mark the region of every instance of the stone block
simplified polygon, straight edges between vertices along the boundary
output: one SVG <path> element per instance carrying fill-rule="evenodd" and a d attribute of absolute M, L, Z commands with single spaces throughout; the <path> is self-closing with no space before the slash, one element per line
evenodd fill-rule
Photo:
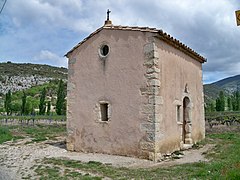
<path fill-rule="evenodd" d="M 151 59 L 146 59 L 146 61 L 144 63 L 145 66 L 149 67 L 154 66 L 158 66 L 159 61 L 158 60 L 157 58 L 153 58 Z"/>
<path fill-rule="evenodd" d="M 66 146 L 67 150 L 72 151 L 74 151 L 74 146 L 75 138 L 74 140 L 73 136 L 68 136 L 66 139 Z"/>
<path fill-rule="evenodd" d="M 151 50 L 153 51 L 146 52 L 145 55 L 145 59 L 158 59 L 159 57 L 158 51 L 156 50 Z"/>
<path fill-rule="evenodd" d="M 193 142 L 191 138 L 185 138 L 185 144 L 192 144 Z"/>
<path fill-rule="evenodd" d="M 143 131 L 150 132 L 154 132 L 155 130 L 155 124 L 153 123 L 141 123 L 140 126 L 140 130 Z"/>
<path fill-rule="evenodd" d="M 160 73 L 160 69 L 155 66 L 154 66 L 150 68 L 148 68 L 146 72 L 148 73 L 152 73 L 157 72 L 155 73 Z"/>
<path fill-rule="evenodd" d="M 162 158 L 162 154 L 160 153 L 153 152 L 149 152 L 149 159 L 155 162 L 160 162 Z"/>
<path fill-rule="evenodd" d="M 157 104 L 162 105 L 163 103 L 163 97 L 161 96 L 155 96 L 155 104 Z"/>
<path fill-rule="evenodd" d="M 158 113 L 160 114 L 155 114 L 154 121 L 157 123 L 161 123 L 163 121 L 162 114 Z"/>
<path fill-rule="evenodd" d="M 155 138 L 153 139 L 157 142 L 159 142 L 164 138 L 164 134 L 160 131 L 159 131 L 157 132 L 156 130 L 155 134 Z M 158 129 L 160 130 L 160 128 Z"/>
<path fill-rule="evenodd" d="M 141 95 L 158 95 L 160 91 L 160 88 L 157 86 L 147 86 L 149 87 L 144 87 L 140 88 Z"/>
<path fill-rule="evenodd" d="M 161 105 L 163 104 L 163 100 L 162 96 L 158 96 L 152 95 L 153 96 L 149 96 L 149 101 L 147 101 L 151 104 L 156 105 L 154 104 Z"/>
<path fill-rule="evenodd" d="M 149 85 L 152 86 L 158 86 L 159 87 L 161 83 L 160 84 L 160 80 L 155 79 L 151 79 Z"/>
<path fill-rule="evenodd" d="M 155 44 L 153 43 L 148 43 L 144 45 L 144 53 L 148 53 L 156 49 L 157 49 Z"/>
<path fill-rule="evenodd" d="M 161 125 L 158 121 L 158 123 L 155 122 L 153 123 L 154 125 L 155 130 L 154 128 L 155 132 L 160 132 L 161 128 L 160 124 Z"/>
<path fill-rule="evenodd" d="M 145 105 L 143 105 L 141 109 L 141 112 L 145 114 L 153 114 L 154 110 L 153 106 L 149 104 Z"/>
<path fill-rule="evenodd" d="M 158 95 L 160 92 L 160 87 L 158 86 L 151 86 L 147 87 L 149 88 L 149 90 L 150 93 L 148 94 L 154 95 Z"/>
<path fill-rule="evenodd" d="M 152 142 L 140 142 L 140 146 L 141 150 L 155 151 L 154 150 L 154 143 Z"/>
<path fill-rule="evenodd" d="M 154 106 L 154 114 L 157 114 L 161 113 L 162 109 L 161 111 L 161 106 L 156 104 L 152 106 Z"/>
<path fill-rule="evenodd" d="M 192 132 L 192 128 L 190 124 L 186 124 L 185 127 L 185 129 L 187 133 L 191 133 Z"/>
<path fill-rule="evenodd" d="M 185 138 L 191 138 L 191 133 L 186 133 L 185 136 Z"/>
<path fill-rule="evenodd" d="M 146 139 L 147 142 L 154 142 L 155 140 L 155 132 L 147 132 Z"/>
<path fill-rule="evenodd" d="M 160 75 L 159 77 L 159 73 L 154 73 L 156 72 L 153 73 L 145 74 L 145 77 L 148 79 L 159 79 Z"/>
<path fill-rule="evenodd" d="M 148 120 L 150 122 L 154 122 L 155 116 L 153 114 L 149 114 L 148 117 L 147 121 Z"/>
<path fill-rule="evenodd" d="M 155 161 L 155 152 L 149 152 L 149 160 L 156 162 Z"/>

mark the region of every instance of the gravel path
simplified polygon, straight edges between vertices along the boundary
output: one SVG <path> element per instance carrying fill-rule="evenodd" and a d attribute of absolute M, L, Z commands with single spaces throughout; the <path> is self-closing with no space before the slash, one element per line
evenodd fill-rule
<path fill-rule="evenodd" d="M 0 146 L 0 180 L 16 180 L 24 178 L 37 176 L 36 175 L 32 167 L 41 164 L 41 160 L 45 157 L 47 158 L 58 157 L 62 157 L 80 161 L 84 162 L 95 161 L 110 164 L 117 167 L 124 167 L 135 168 L 142 167 L 146 168 L 153 167 L 164 167 L 179 164 L 189 163 L 201 161 L 207 161 L 202 154 L 202 153 L 207 151 L 212 146 L 208 145 L 200 149 L 193 149 L 185 151 L 183 157 L 179 159 L 173 160 L 168 159 L 168 160 L 157 163 L 151 161 L 129 157 L 117 156 L 102 154 L 85 153 L 69 152 L 65 149 L 64 138 L 60 137 L 55 141 L 50 141 L 50 140 L 38 143 L 28 143 L 32 140 L 28 138 L 14 142 L 7 142 L 1 145 Z"/>

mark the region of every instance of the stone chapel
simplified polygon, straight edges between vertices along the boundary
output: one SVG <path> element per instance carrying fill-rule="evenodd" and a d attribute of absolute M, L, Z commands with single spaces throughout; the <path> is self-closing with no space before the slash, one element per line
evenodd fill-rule
<path fill-rule="evenodd" d="M 67 144 L 67 149 L 73 151 L 104 153 L 117 155 L 130 156 L 158 161 L 164 154 L 171 153 L 177 150 L 188 148 L 205 137 L 204 105 L 202 77 L 202 65 L 206 59 L 181 42 L 161 30 L 155 28 L 143 27 L 115 26 L 108 18 L 103 26 L 96 30 L 70 50 L 66 55 L 68 59 L 68 81 L 67 104 L 67 127 L 68 131 Z"/>

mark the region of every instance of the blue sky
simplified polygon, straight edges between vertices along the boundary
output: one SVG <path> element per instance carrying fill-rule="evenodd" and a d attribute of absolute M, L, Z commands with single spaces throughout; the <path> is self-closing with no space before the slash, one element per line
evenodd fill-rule
<path fill-rule="evenodd" d="M 237 0 L 200 0 L 196 1 L 190 0 L 103 0 L 19 0 L 8 0 L 0 16 L 0 62 L 12 61 L 13 62 L 39 63 L 67 67 L 67 60 L 64 56 L 70 49 L 96 29 L 102 26 L 106 17 L 106 10 L 111 9 L 110 18 L 114 25 L 145 26 L 159 28 L 175 37 L 202 55 L 207 58 L 208 62 L 203 65 L 203 79 L 206 84 L 229 76 L 240 74 L 240 26 L 236 27 L 235 11 L 240 9 L 240 2 Z M 0 8 L 2 5 L 4 0 L 0 0 Z"/>

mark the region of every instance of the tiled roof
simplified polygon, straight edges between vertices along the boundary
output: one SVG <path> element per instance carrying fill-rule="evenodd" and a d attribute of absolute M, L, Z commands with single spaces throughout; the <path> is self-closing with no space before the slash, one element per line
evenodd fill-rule
<path fill-rule="evenodd" d="M 67 56 L 82 44 L 88 40 L 90 38 L 104 29 L 111 30 L 115 30 L 134 31 L 138 31 L 145 32 L 156 33 L 156 36 L 170 45 L 176 48 L 190 56 L 198 61 L 202 63 L 206 62 L 206 60 L 204 57 L 197 53 L 189 47 L 182 43 L 178 40 L 166 33 L 161 30 L 154 28 L 145 27 L 141 27 L 133 26 L 134 27 L 126 26 L 119 26 L 110 25 L 106 26 L 103 26 L 92 33 L 82 41 L 79 43 L 68 52 L 65 56 Z"/>

